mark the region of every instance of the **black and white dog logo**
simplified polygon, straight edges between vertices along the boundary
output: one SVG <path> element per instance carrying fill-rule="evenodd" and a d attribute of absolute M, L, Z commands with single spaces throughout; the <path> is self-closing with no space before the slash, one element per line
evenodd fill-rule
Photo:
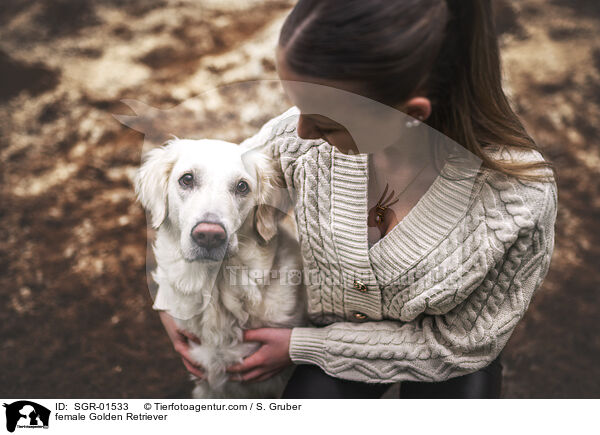
<path fill-rule="evenodd" d="M 48 428 L 50 414 L 50 410 L 41 405 L 31 401 L 22 400 L 7 404 L 2 404 L 6 409 L 6 427 L 9 432 L 14 432 L 16 427 L 23 428 Z"/>

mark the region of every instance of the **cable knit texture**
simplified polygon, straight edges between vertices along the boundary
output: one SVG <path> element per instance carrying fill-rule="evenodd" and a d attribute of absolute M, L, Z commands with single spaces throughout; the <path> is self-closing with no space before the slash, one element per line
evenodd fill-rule
<path fill-rule="evenodd" d="M 295 364 L 315 364 L 334 377 L 372 383 L 391 383 L 401 381 L 438 382 L 479 370 L 494 360 L 506 344 L 548 271 L 554 244 L 554 225 L 557 207 L 557 193 L 555 182 L 522 182 L 485 169 L 468 180 L 460 179 L 461 169 L 448 164 L 417 204 L 385 237 L 369 248 L 367 239 L 367 155 L 344 155 L 322 140 L 302 140 L 296 134 L 298 108 L 293 108 L 267 122 L 258 133 L 240 145 L 248 148 L 265 147 L 279 163 L 294 204 L 305 271 L 311 327 L 293 328 L 289 352 Z M 503 159 L 542 160 L 536 151 L 510 151 L 498 150 Z M 365 284 L 366 292 L 357 288 L 357 282 Z"/>

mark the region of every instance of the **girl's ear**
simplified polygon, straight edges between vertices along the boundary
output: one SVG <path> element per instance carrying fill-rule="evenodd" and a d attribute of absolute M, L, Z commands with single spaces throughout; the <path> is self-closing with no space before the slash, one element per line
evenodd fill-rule
<path fill-rule="evenodd" d="M 144 164 L 136 171 L 134 177 L 134 185 L 137 198 L 145 209 L 151 213 L 151 226 L 156 229 L 163 223 L 167 216 L 168 199 L 167 196 L 168 180 L 175 161 L 172 150 L 167 146 L 153 149 L 144 155 Z"/>
<path fill-rule="evenodd" d="M 431 106 L 431 102 L 428 98 L 422 97 L 414 97 L 408 101 L 402 111 L 413 118 L 423 121 L 429 118 L 432 110 Z"/>
<path fill-rule="evenodd" d="M 281 171 L 277 169 L 277 162 L 261 151 L 257 150 L 249 150 L 243 154 L 242 158 L 245 165 L 250 165 L 254 166 L 257 176 L 257 204 L 254 215 L 253 225 L 255 230 L 264 243 L 268 243 L 277 233 L 279 220 L 284 216 L 291 204 L 289 197 Z"/>

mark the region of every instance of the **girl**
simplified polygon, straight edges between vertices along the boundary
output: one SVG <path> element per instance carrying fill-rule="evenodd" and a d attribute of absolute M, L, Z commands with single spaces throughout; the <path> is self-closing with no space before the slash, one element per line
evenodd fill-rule
<path fill-rule="evenodd" d="M 247 383 L 266 379 L 291 364 L 298 364 L 283 396 L 287 398 L 379 398 L 392 383 L 401 382 L 401 397 L 500 397 L 501 366 L 498 357 L 547 272 L 553 248 L 557 193 L 552 168 L 543 158 L 508 103 L 501 86 L 499 52 L 489 0 L 300 0 L 284 22 L 277 50 L 277 70 L 294 108 L 267 123 L 257 135 L 245 141 L 242 146 L 267 148 L 278 162 L 295 207 L 305 269 L 319 278 L 306 282 L 311 326 L 291 329 L 267 328 L 245 331 L 245 340 L 263 342 L 262 347 L 241 364 L 229 368 L 232 378 Z M 312 109 L 310 98 L 325 97 L 311 84 L 346 91 L 407 114 L 407 121 L 399 124 L 382 117 L 332 116 Z M 415 142 L 413 132 L 429 130 L 443 134 L 481 162 L 478 172 L 470 176 L 451 161 L 451 153 L 438 153 L 431 142 Z M 203 372 L 188 359 L 186 331 L 177 331 L 166 312 L 160 316 L 187 368 L 199 377 Z M 395 135 L 394 146 L 368 147 L 368 143 L 382 144 L 382 118 Z M 361 128 L 339 121 L 354 118 Z M 371 125 L 371 137 L 363 133 Z"/>

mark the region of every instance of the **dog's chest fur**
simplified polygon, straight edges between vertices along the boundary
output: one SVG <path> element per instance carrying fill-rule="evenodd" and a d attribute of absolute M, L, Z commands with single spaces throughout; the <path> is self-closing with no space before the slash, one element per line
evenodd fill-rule
<path fill-rule="evenodd" d="M 174 316 L 179 326 L 197 336 L 202 344 L 190 344 L 190 354 L 205 369 L 208 385 L 197 384 L 206 390 L 199 394 L 215 397 L 227 390 L 231 398 L 242 390 L 228 391 L 226 368 L 234 364 L 240 363 L 260 347 L 260 342 L 243 342 L 243 330 L 265 327 L 282 327 L 289 328 L 306 324 L 304 292 L 298 277 L 302 264 L 297 249 L 297 241 L 289 234 L 282 232 L 273 239 L 269 247 L 263 247 L 253 244 L 240 247 L 235 256 L 226 259 L 216 267 L 209 267 L 206 263 L 196 262 L 189 263 L 177 257 L 173 249 L 165 249 L 169 238 L 162 238 L 159 230 L 155 248 L 158 266 L 153 278 L 160 286 L 159 291 L 168 291 L 173 295 L 169 303 L 173 308 L 173 315 L 180 310 L 187 312 L 188 316 Z M 273 388 L 281 386 L 282 379 L 272 379 Z"/>

